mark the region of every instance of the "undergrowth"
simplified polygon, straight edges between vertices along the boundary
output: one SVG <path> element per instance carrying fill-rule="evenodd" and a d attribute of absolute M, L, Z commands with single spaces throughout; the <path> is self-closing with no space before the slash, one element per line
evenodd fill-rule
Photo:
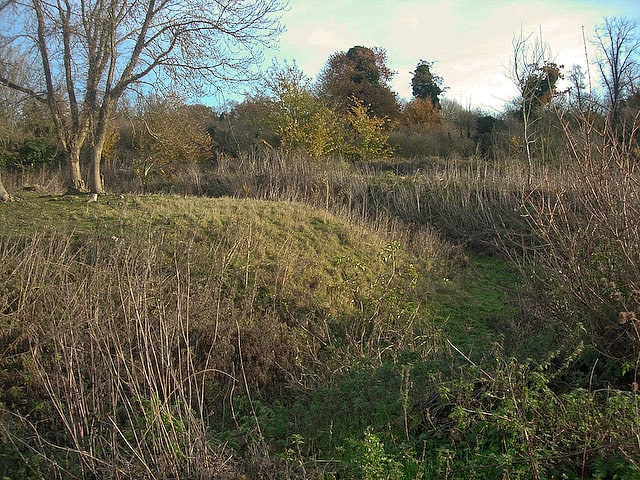
<path fill-rule="evenodd" d="M 22 194 L 12 205 L 1 205 L 3 218 L 0 256 L 0 476 L 6 478 L 502 478 L 638 478 L 638 395 L 574 375 L 587 350 L 580 338 L 570 339 L 560 327 L 527 315 L 516 270 L 495 256 L 468 257 L 430 230 L 408 232 L 402 222 L 345 217 L 296 202 L 154 196 L 108 196 L 91 205 L 78 198 Z"/>

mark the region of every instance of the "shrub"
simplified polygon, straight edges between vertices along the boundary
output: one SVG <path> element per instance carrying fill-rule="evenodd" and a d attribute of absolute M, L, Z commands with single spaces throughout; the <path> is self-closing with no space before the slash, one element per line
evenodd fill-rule
<path fill-rule="evenodd" d="M 29 139 L 19 144 L 13 145 L 0 154 L 0 166 L 5 166 L 11 170 L 18 170 L 33 169 L 37 167 L 53 167 L 60 163 L 61 159 L 60 153 L 55 145 L 45 140 L 37 139 Z"/>
<path fill-rule="evenodd" d="M 462 137 L 458 133 L 453 131 L 446 124 L 433 126 L 427 129 L 418 129 L 407 127 L 400 127 L 392 132 L 389 137 L 389 142 L 396 156 L 402 158 L 414 158 L 418 159 L 432 157 L 448 158 L 461 157 L 468 157 L 474 153 L 476 148 L 475 141 L 471 138 Z"/>
<path fill-rule="evenodd" d="M 638 382 L 640 346 L 640 237 L 640 191 L 634 142 L 612 132 L 605 126 L 599 127 L 586 113 L 577 120 L 580 127 L 577 133 L 565 122 L 565 130 L 573 161 L 565 167 L 566 177 L 562 186 L 532 193 L 525 204 L 525 214 L 538 240 L 538 247 L 527 252 L 523 267 L 534 274 L 535 286 L 545 300 L 545 305 L 552 317 L 568 324 L 575 335 L 580 336 L 583 328 L 592 347 L 606 358 L 614 359 L 620 366 L 620 380 L 611 378 L 615 382 Z"/>
<path fill-rule="evenodd" d="M 348 145 L 346 149 L 347 154 L 355 159 L 364 160 L 383 158 L 390 156 L 392 152 L 388 144 L 388 140 L 389 136 L 386 132 L 386 120 L 374 116 L 370 116 L 369 109 L 361 100 L 353 97 L 352 102 L 347 115 L 347 119 L 350 126 L 350 133 L 348 139 Z"/>

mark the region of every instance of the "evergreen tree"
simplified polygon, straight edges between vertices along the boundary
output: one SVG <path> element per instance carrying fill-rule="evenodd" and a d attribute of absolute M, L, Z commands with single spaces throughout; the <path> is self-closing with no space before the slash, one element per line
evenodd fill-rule
<path fill-rule="evenodd" d="M 433 62 L 428 62 L 421 59 L 416 68 L 411 82 L 412 88 L 412 93 L 415 98 L 424 99 L 430 99 L 432 103 L 436 108 L 440 109 L 440 101 L 438 97 L 444 91 L 441 86 L 443 82 L 442 77 L 435 75 L 430 71 L 433 66 Z"/>

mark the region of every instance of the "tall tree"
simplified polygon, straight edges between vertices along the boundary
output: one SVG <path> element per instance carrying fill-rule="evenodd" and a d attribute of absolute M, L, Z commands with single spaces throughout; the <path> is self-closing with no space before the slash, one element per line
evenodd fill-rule
<path fill-rule="evenodd" d="M 261 49 L 272 42 L 281 30 L 278 15 L 283 8 L 280 0 L 63 0 L 53 2 L 34 0 L 28 2 L 18 2 L 0 12 L 0 23 L 13 26 L 5 35 L 2 48 L 15 48 L 40 73 L 27 83 L 13 76 L 10 69 L 0 77 L 0 85 L 19 91 L 47 105 L 69 168 L 70 190 L 78 192 L 88 191 L 80 167 L 80 153 L 87 140 L 91 138 L 89 188 L 96 194 L 103 191 L 100 169 L 102 152 L 109 122 L 118 101 L 127 90 L 144 83 L 144 89 L 164 83 L 181 84 L 196 89 L 222 81 L 252 78 L 251 68 L 260 57 Z"/>
<path fill-rule="evenodd" d="M 434 62 L 430 62 L 421 60 L 416 67 L 411 81 L 412 89 L 412 93 L 415 98 L 426 100 L 429 99 L 436 109 L 440 109 L 440 103 L 439 96 L 443 91 L 442 85 L 443 81 L 442 77 L 435 75 L 431 72 Z"/>
<path fill-rule="evenodd" d="M 343 113 L 347 113 L 353 105 L 353 99 L 360 101 L 367 107 L 370 115 L 395 119 L 399 116 L 400 108 L 396 94 L 391 90 L 389 83 L 395 73 L 386 66 L 387 58 L 385 49 L 354 46 L 346 52 L 337 52 L 331 55 L 319 77 L 318 88 L 318 95 Z"/>
<path fill-rule="evenodd" d="M 596 37 L 595 42 L 601 55 L 597 63 L 600 71 L 607 99 L 607 119 L 611 128 L 616 131 L 620 125 L 620 107 L 625 98 L 630 95 L 640 76 L 640 33 L 635 23 L 625 18 L 606 18 L 604 23 L 596 28 Z"/>

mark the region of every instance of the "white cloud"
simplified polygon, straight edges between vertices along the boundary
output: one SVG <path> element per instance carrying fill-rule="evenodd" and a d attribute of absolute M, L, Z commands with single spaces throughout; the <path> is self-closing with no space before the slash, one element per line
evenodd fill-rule
<path fill-rule="evenodd" d="M 313 46 L 336 48 L 339 48 L 344 42 L 341 35 L 334 30 L 325 29 L 321 26 L 317 26 L 312 29 L 307 38 L 307 44 Z"/>
<path fill-rule="evenodd" d="M 637 0 L 616 0 L 605 2 L 594 0 L 526 0 L 518 2 L 495 0 L 480 2 L 473 0 L 440 0 L 427 2 L 416 0 L 291 0 L 291 9 L 284 18 L 288 30 L 283 36 L 277 57 L 296 61 L 307 75 L 315 77 L 332 53 L 358 45 L 386 48 L 389 67 L 398 72 L 391 86 L 402 96 L 408 99 L 411 95 L 410 82 L 412 73 L 420 59 L 435 61 L 434 72 L 443 77 L 448 90 L 446 96 L 467 104 L 498 109 L 515 95 L 515 88 L 507 76 L 512 53 L 512 38 L 522 30 L 525 34 L 542 32 L 543 40 L 548 43 L 558 62 L 569 68 L 575 63 L 584 64 L 583 25 L 588 38 L 592 35 L 594 26 L 602 21 L 603 16 L 630 16 L 640 22 L 640 7 Z"/>

